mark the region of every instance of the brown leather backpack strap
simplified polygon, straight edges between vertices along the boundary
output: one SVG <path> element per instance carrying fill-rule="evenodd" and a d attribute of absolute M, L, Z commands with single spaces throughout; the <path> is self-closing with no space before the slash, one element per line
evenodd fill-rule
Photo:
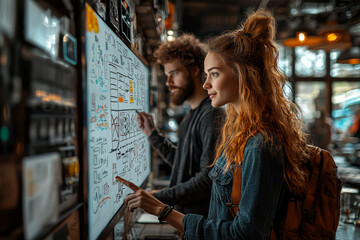
<path fill-rule="evenodd" d="M 239 209 L 239 205 L 241 197 L 241 193 L 242 175 L 242 167 L 239 165 L 235 164 L 233 170 L 233 181 L 232 190 L 231 203 L 226 203 L 227 206 L 229 210 L 233 217 L 235 217 L 236 216 Z"/>
<path fill-rule="evenodd" d="M 278 240 L 278 237 L 275 230 L 273 229 L 272 228 L 270 236 L 270 240 Z"/>
<path fill-rule="evenodd" d="M 315 198 L 317 195 L 318 188 L 317 187 L 319 177 L 320 179 L 321 170 L 320 168 L 322 164 L 323 160 L 323 156 L 322 152 L 320 148 L 317 147 L 314 149 L 315 153 L 312 169 L 313 168 L 312 174 L 308 184 L 304 203 L 303 208 L 306 211 L 312 211 L 314 206 Z"/>

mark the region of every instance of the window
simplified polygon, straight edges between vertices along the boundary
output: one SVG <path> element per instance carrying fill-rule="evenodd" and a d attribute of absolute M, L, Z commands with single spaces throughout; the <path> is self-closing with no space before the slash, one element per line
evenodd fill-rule
<path fill-rule="evenodd" d="M 302 118 L 306 126 L 314 122 L 314 121 L 317 116 L 317 111 L 325 111 L 326 101 L 325 90 L 326 86 L 324 82 L 296 82 L 296 90 L 295 101 L 301 110 Z"/>
<path fill-rule="evenodd" d="M 296 76 L 303 77 L 324 77 L 326 74 L 326 52 L 323 50 L 308 50 L 307 47 L 296 47 L 295 50 L 296 61 L 295 62 L 295 72 Z"/>
<path fill-rule="evenodd" d="M 332 112 L 332 116 L 334 120 L 334 124 L 337 129 L 342 132 L 347 132 L 352 124 L 354 115 L 357 110 L 360 110 L 360 82 L 349 82 L 339 81 L 333 83 L 332 104 L 333 108 Z"/>
<path fill-rule="evenodd" d="M 286 47 L 282 45 L 279 45 L 279 52 L 278 65 L 283 74 L 289 77 L 292 76 L 292 61 L 293 61 L 292 57 L 291 48 Z"/>
<path fill-rule="evenodd" d="M 293 101 L 293 82 L 287 81 L 283 87 L 283 93 L 287 100 L 288 99 L 289 101 Z"/>
<path fill-rule="evenodd" d="M 360 77 L 360 64 L 353 65 L 351 64 L 342 64 L 336 63 L 336 61 L 341 52 L 338 50 L 334 50 L 330 52 L 330 76 L 333 77 L 349 78 L 350 77 Z"/>

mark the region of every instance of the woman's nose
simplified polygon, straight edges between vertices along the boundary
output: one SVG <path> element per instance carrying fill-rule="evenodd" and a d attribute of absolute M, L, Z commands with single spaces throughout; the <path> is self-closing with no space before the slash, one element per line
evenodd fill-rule
<path fill-rule="evenodd" d="M 202 88 L 203 86 L 203 89 L 207 90 L 211 88 L 211 85 L 207 79 L 206 78 L 205 83 L 204 81 Z"/>

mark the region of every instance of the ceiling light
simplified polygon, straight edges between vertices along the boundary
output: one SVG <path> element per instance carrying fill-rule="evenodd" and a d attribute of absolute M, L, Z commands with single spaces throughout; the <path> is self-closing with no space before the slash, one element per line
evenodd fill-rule
<path fill-rule="evenodd" d="M 289 30 L 286 37 L 282 40 L 282 44 L 289 47 L 304 46 L 311 46 L 319 44 L 324 41 L 325 41 L 324 38 L 316 34 L 315 30 L 314 32 L 314 27 L 310 27 L 314 24 L 303 18 L 302 17 L 300 24 L 292 30 Z"/>
<path fill-rule="evenodd" d="M 356 37 L 352 37 L 353 47 L 342 52 L 337 59 L 336 63 L 353 64 L 360 64 L 360 48 L 358 44 L 357 39 Z"/>
<path fill-rule="evenodd" d="M 339 50 L 343 50 L 351 48 L 352 45 L 350 35 L 348 34 L 346 25 L 342 24 L 339 24 L 338 19 L 338 15 L 334 13 L 331 13 L 327 20 L 325 24 L 320 27 L 317 31 L 319 35 L 324 37 L 324 41 L 316 45 L 310 46 L 309 49 L 316 50 L 317 50 L 321 49 L 326 51 L 329 52 L 335 49 Z"/>
<path fill-rule="evenodd" d="M 360 48 L 359 46 L 355 46 L 341 53 L 337 59 L 337 63 L 352 64 L 360 64 Z"/>
<path fill-rule="evenodd" d="M 334 13 L 331 13 L 327 20 L 325 24 L 318 29 L 317 33 L 320 35 L 325 37 L 328 42 L 342 41 L 344 37 L 345 38 L 346 38 L 347 32 L 347 26 L 343 24 L 339 24 L 337 15 L 333 12 Z M 348 41 L 350 40 L 349 38 Z"/>
<path fill-rule="evenodd" d="M 298 31 L 297 36 L 298 41 L 303 42 L 306 40 L 307 40 L 307 36 L 306 32 L 299 32 Z"/>
<path fill-rule="evenodd" d="M 337 41 L 341 38 L 340 37 L 338 34 L 334 33 L 330 33 L 326 34 L 326 37 L 327 41 L 332 42 Z"/>

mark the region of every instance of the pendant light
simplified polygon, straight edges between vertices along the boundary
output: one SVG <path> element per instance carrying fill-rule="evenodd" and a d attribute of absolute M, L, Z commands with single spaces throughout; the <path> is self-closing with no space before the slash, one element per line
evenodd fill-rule
<path fill-rule="evenodd" d="M 357 37 L 354 36 L 352 37 L 353 47 L 342 52 L 337 59 L 336 63 L 351 64 L 360 64 L 360 48 L 358 44 L 358 40 Z"/>
<path fill-rule="evenodd" d="M 334 49 L 342 50 L 347 49 L 348 49 L 352 46 L 351 39 L 351 38 L 347 31 L 347 26 L 344 24 L 339 24 L 337 14 L 333 11 L 328 18 L 325 24 L 320 27 L 317 31 L 318 34 L 324 38 L 324 41 L 316 45 L 309 47 L 309 49 L 316 50 L 322 49 L 328 52 L 329 52 Z"/>
<path fill-rule="evenodd" d="M 308 17 L 301 17 L 300 22 L 297 27 L 291 30 L 289 30 L 287 36 L 282 40 L 282 44 L 289 47 L 304 46 L 312 46 L 317 45 L 325 41 L 323 37 L 318 35 L 315 30 L 316 27 L 313 21 Z"/>

